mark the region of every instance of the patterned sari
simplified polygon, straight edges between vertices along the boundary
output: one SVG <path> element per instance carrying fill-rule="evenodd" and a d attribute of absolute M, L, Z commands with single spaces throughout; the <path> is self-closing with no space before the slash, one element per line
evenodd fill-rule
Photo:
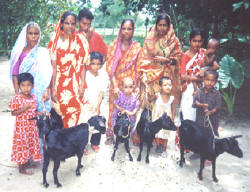
<path fill-rule="evenodd" d="M 34 47 L 26 56 L 22 57 L 23 54 L 24 54 L 23 49 L 27 44 L 26 36 L 27 30 L 28 25 L 31 24 L 38 28 L 40 34 L 40 30 L 39 25 L 33 22 L 30 22 L 23 28 L 11 52 L 10 67 L 10 77 L 12 78 L 13 75 L 15 75 L 26 72 L 31 73 L 34 78 L 34 88 L 31 93 L 34 93 L 36 98 L 37 108 L 38 112 L 43 112 L 45 106 L 46 111 L 51 111 L 51 101 L 46 101 L 44 107 L 42 103 L 42 97 L 46 89 L 50 84 L 51 79 L 52 75 L 52 67 L 48 49 L 38 46 L 39 42 Z M 17 68 L 17 74 L 13 71 Z M 21 63 L 18 63 L 22 56 Z M 20 66 L 16 65 L 20 64 Z"/>
<path fill-rule="evenodd" d="M 179 69 L 180 71 L 179 61 L 181 57 L 182 49 L 181 51 L 181 46 L 178 39 L 175 35 L 174 30 L 172 24 L 170 24 L 170 27 L 166 35 L 162 38 L 157 38 L 156 25 L 153 27 L 144 42 L 142 57 L 140 67 L 140 71 L 146 75 L 148 81 L 147 88 L 143 88 L 141 92 L 142 107 L 146 106 L 145 105 L 146 91 L 150 96 L 154 95 L 160 91 L 158 80 L 161 78 L 159 77 L 166 76 L 172 79 L 173 88 L 172 93 L 177 100 L 179 100 L 180 94 L 180 82 Z M 170 63 L 166 64 L 162 64 L 162 63 L 154 60 L 154 56 L 161 56 L 175 61 L 176 65 L 170 65 Z"/>
<path fill-rule="evenodd" d="M 53 60 L 56 59 L 57 68 L 56 81 L 55 85 L 57 96 L 58 102 L 53 104 L 53 106 L 59 114 L 61 114 L 63 122 L 65 128 L 71 127 L 77 125 L 81 123 L 80 118 L 82 111 L 83 107 L 85 103 L 84 99 L 80 100 L 79 97 L 79 92 L 80 86 L 83 86 L 81 80 L 81 75 L 83 70 L 85 66 L 89 64 L 89 49 L 88 42 L 86 38 L 84 33 L 73 33 L 67 40 L 63 41 L 59 38 L 62 33 L 60 29 L 60 22 L 56 26 L 55 32 L 52 36 L 49 42 L 48 46 L 50 50 L 50 55 L 54 54 Z"/>
<path fill-rule="evenodd" d="M 139 62 L 140 58 L 141 48 L 140 44 L 132 40 L 131 40 L 129 48 L 124 52 L 121 51 L 121 32 L 119 32 L 118 38 L 115 39 L 110 45 L 108 49 L 107 57 L 106 62 L 106 70 L 111 80 L 112 79 L 114 75 L 118 84 L 118 88 L 121 89 L 121 80 L 125 78 L 126 77 L 130 77 L 134 80 L 135 84 L 137 84 L 139 76 Z M 113 136 L 113 132 L 111 128 L 111 120 L 114 108 L 114 101 L 115 97 L 113 93 L 114 86 L 111 82 L 109 93 L 109 111 L 108 128 L 106 133 L 107 137 L 111 137 Z"/>

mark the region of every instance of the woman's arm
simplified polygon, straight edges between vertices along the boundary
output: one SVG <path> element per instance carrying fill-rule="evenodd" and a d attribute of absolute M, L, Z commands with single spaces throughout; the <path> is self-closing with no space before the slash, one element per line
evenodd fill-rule
<path fill-rule="evenodd" d="M 80 86 L 79 95 L 79 99 L 82 99 L 84 95 L 85 89 L 85 81 L 86 73 L 87 69 L 86 71 L 86 67 L 85 64 L 81 73 L 81 82 L 82 82 Z"/>
<path fill-rule="evenodd" d="M 100 115 L 100 108 L 103 98 L 104 93 L 105 92 L 101 91 L 98 96 L 98 100 L 97 107 L 96 106 L 97 115 Z"/>
<path fill-rule="evenodd" d="M 16 94 L 20 93 L 19 92 L 19 88 L 18 83 L 17 75 L 13 75 L 12 78 L 13 85 L 15 93 Z"/>
<path fill-rule="evenodd" d="M 117 82 L 115 76 L 113 76 L 111 80 L 112 83 L 114 87 L 114 94 L 117 96 L 119 96 L 120 92 L 120 90 L 119 90 Z"/>
<path fill-rule="evenodd" d="M 53 102 L 57 102 L 57 96 L 55 88 L 56 83 L 57 67 L 56 60 L 52 60 L 51 62 L 53 71 L 52 75 L 51 84 L 51 91 L 50 89 L 51 93 L 52 99 Z"/>
<path fill-rule="evenodd" d="M 175 106 L 175 102 L 172 102 L 171 107 L 171 114 L 172 112 L 171 117 L 172 122 L 174 122 L 175 117 L 175 113 L 176 109 Z"/>

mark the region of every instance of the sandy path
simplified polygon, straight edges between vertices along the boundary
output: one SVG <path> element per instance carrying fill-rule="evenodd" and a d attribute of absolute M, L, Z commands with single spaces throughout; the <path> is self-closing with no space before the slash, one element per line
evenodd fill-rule
<path fill-rule="evenodd" d="M 249 159 L 250 155 L 249 151 L 250 139 L 249 135 L 250 121 L 241 121 L 228 124 L 221 122 L 222 131 L 220 133 L 221 136 L 229 136 L 243 133 L 244 137 L 238 140 L 244 153 L 243 159 L 236 158 L 228 154 L 224 154 L 219 157 L 217 161 L 217 176 L 220 183 L 213 183 L 211 175 L 211 167 L 204 168 L 204 181 L 197 180 L 197 172 L 199 168 L 199 160 L 191 161 L 187 158 L 187 163 L 183 168 L 179 168 L 173 156 L 179 157 L 175 150 L 169 149 L 169 158 L 162 158 L 155 153 L 155 147 L 152 148 L 150 158 L 150 164 L 145 164 L 145 149 L 142 158 L 142 162 L 137 162 L 136 159 L 139 151 L 137 147 L 131 146 L 131 150 L 134 161 L 130 162 L 123 146 L 119 144 L 119 149 L 114 163 L 110 159 L 114 147 L 104 145 L 105 136 L 103 136 L 101 148 L 98 154 L 89 149 L 89 155 L 82 157 L 84 167 L 81 171 L 81 177 L 75 177 L 76 157 L 69 159 L 62 163 L 58 173 L 59 180 L 62 184 L 63 188 L 57 189 L 53 183 L 52 172 L 52 164 L 51 162 L 47 176 L 50 187 L 46 190 L 42 185 L 42 178 L 41 165 L 34 170 L 34 175 L 30 176 L 25 176 L 18 173 L 16 164 L 10 161 L 10 156 L 14 121 L 14 117 L 10 117 L 10 113 L 4 112 L 10 99 L 13 94 L 10 81 L 8 77 L 8 61 L 0 61 L 0 122 L 2 123 L 0 135 L 0 192 L 5 191 L 23 191 L 27 192 L 58 191 L 84 191 L 89 192 L 112 191 L 160 192 L 171 191 L 199 191 L 203 192 L 212 191 L 228 192 L 241 191 L 250 191 L 250 163 Z"/>

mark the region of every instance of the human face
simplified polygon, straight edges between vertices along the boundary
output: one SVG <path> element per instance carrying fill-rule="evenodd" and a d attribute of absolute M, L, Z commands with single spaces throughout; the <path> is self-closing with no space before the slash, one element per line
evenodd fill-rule
<path fill-rule="evenodd" d="M 29 81 L 22 81 L 19 86 L 20 89 L 23 96 L 24 94 L 25 97 L 29 97 L 30 95 L 30 93 L 33 87 L 33 84 Z"/>
<path fill-rule="evenodd" d="M 130 96 L 133 92 L 134 87 L 133 82 L 133 80 L 131 79 L 125 79 L 123 83 L 123 90 L 125 94 L 125 95 Z"/>
<path fill-rule="evenodd" d="M 156 26 L 157 35 L 160 37 L 162 37 L 167 34 L 168 28 L 168 27 L 167 23 L 165 19 L 161 19 L 163 20 L 160 20 Z"/>
<path fill-rule="evenodd" d="M 209 42 L 207 45 L 207 49 L 208 53 L 213 54 L 215 54 L 217 50 L 219 45 L 217 44 L 219 43 L 213 42 Z"/>
<path fill-rule="evenodd" d="M 194 53 L 198 52 L 201 47 L 203 43 L 203 39 L 202 39 L 201 35 L 197 35 L 194 37 L 189 41 L 190 45 L 190 49 L 194 52 L 196 52 Z"/>
<path fill-rule="evenodd" d="M 205 91 L 209 92 L 207 91 L 209 91 L 214 87 L 217 81 L 214 75 L 212 74 L 206 74 L 204 78 L 204 81 Z"/>
<path fill-rule="evenodd" d="M 96 59 L 92 59 L 90 63 L 90 71 L 92 74 L 97 75 L 99 70 L 102 68 L 102 64 L 100 60 Z"/>
<path fill-rule="evenodd" d="M 122 26 L 121 31 L 121 36 L 122 40 L 131 40 L 133 36 L 134 30 L 131 22 L 130 21 L 126 21 Z"/>
<path fill-rule="evenodd" d="M 65 35 L 69 36 L 73 34 L 74 33 L 76 24 L 75 17 L 71 15 L 70 15 L 68 16 L 67 16 L 62 24 L 63 31 Z"/>
<path fill-rule="evenodd" d="M 81 32 L 85 32 L 86 34 L 89 30 L 91 26 L 91 20 L 88 19 L 83 17 L 79 22 L 79 31 Z"/>
<path fill-rule="evenodd" d="M 171 93 L 172 88 L 172 84 L 171 80 L 169 80 L 163 79 L 162 83 L 161 88 L 162 93 L 169 94 Z"/>
<path fill-rule="evenodd" d="M 26 35 L 27 45 L 28 47 L 33 48 L 38 42 L 40 35 L 39 29 L 38 28 L 34 26 L 30 26 L 27 31 Z"/>

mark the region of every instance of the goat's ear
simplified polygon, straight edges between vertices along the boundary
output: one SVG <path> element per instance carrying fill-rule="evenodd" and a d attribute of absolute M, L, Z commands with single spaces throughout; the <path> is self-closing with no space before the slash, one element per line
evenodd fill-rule
<path fill-rule="evenodd" d="M 237 136 L 233 136 L 230 138 L 235 139 L 242 137 L 242 135 L 235 135 Z"/>

